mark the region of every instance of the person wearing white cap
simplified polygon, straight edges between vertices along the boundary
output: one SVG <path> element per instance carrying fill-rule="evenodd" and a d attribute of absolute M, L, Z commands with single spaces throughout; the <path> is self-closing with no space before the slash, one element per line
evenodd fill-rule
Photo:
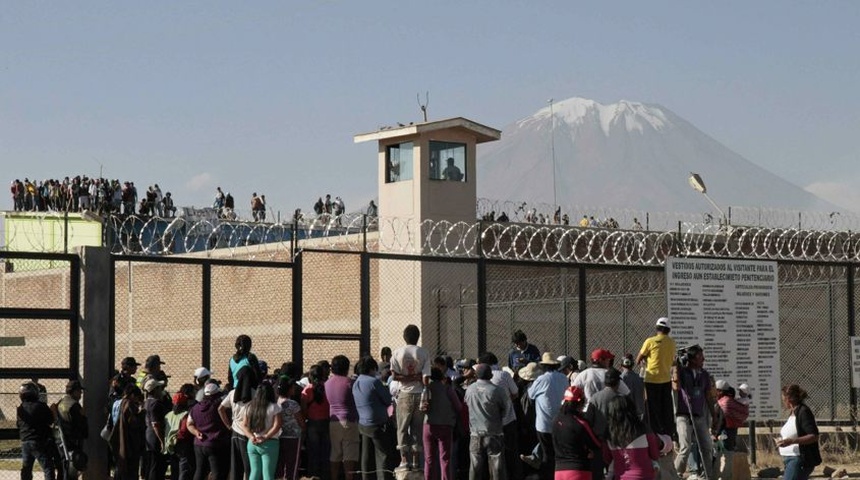
<path fill-rule="evenodd" d="M 143 390 L 146 394 L 144 405 L 146 424 L 145 441 L 149 467 L 147 479 L 163 479 L 168 466 L 168 457 L 162 453 L 165 437 L 165 416 L 171 409 L 170 398 L 164 392 L 165 382 L 150 375 L 143 384 Z"/>
<path fill-rule="evenodd" d="M 212 372 L 205 367 L 198 367 L 194 373 L 194 385 L 196 392 L 195 397 L 195 401 L 198 402 L 202 401 L 205 395 L 204 388 L 207 381 L 211 378 Z"/>
<path fill-rule="evenodd" d="M 645 374 L 644 379 L 647 402 L 647 410 L 650 426 L 654 432 L 674 436 L 676 427 L 674 421 L 671 380 L 671 370 L 676 354 L 677 349 L 675 341 L 669 335 L 671 330 L 668 318 L 662 317 L 657 320 L 655 327 L 657 334 L 645 340 L 636 359 L 636 365 L 645 362 Z"/>
<path fill-rule="evenodd" d="M 722 379 L 716 381 L 717 397 L 718 406 L 715 410 L 716 421 L 718 436 L 722 444 L 721 448 L 716 448 L 720 455 L 719 468 L 719 477 L 724 480 L 731 480 L 733 465 L 732 454 L 736 447 L 738 428 L 743 426 L 749 416 L 749 407 L 735 399 L 735 391 L 727 381 Z"/>

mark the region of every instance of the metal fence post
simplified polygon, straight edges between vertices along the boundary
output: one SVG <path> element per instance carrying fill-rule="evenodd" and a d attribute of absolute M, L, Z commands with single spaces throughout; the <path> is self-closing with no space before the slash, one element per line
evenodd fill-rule
<path fill-rule="evenodd" d="M 211 294 L 212 290 L 211 279 L 211 263 L 207 261 L 202 264 L 202 278 L 201 283 L 202 307 L 201 311 L 202 315 L 201 322 L 202 329 L 201 336 L 202 349 L 201 353 L 202 365 L 211 369 L 211 304 L 212 298 Z"/>
<path fill-rule="evenodd" d="M 588 359 L 587 350 L 587 332 L 586 328 L 587 324 L 587 310 L 586 306 L 587 298 L 587 279 L 586 268 L 580 265 L 579 270 L 579 283 L 578 287 L 579 293 L 579 328 L 580 358 L 584 359 Z"/>
<path fill-rule="evenodd" d="M 484 258 L 483 243 L 483 222 L 478 221 L 479 232 L 477 240 L 479 257 L 477 261 L 477 285 L 476 289 L 477 297 L 477 339 L 478 355 L 485 353 L 487 348 L 487 284 L 486 259 Z"/>
<path fill-rule="evenodd" d="M 366 250 L 360 253 L 360 332 L 359 351 L 361 356 L 371 355 L 370 341 L 371 329 L 371 315 L 370 308 L 371 304 L 370 291 L 370 258 Z"/>
<path fill-rule="evenodd" d="M 304 371 L 303 358 L 303 327 L 302 323 L 303 295 L 302 270 L 302 254 L 299 250 L 294 256 L 292 274 L 292 361 L 299 366 L 299 371 Z"/>
<path fill-rule="evenodd" d="M 855 289 L 854 285 L 855 277 L 855 268 L 853 264 L 849 264 L 846 268 L 847 272 L 847 283 L 848 333 L 849 339 L 856 335 L 855 324 Z M 854 385 L 850 390 L 850 414 L 852 421 L 856 422 L 857 416 L 857 390 L 860 386 Z"/>

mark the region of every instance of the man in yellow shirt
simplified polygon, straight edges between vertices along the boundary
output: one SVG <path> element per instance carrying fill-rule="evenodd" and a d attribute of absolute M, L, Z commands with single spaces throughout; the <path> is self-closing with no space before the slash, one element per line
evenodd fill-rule
<path fill-rule="evenodd" d="M 666 317 L 660 317 L 656 323 L 656 335 L 648 338 L 644 342 L 636 360 L 637 365 L 645 361 L 645 374 L 644 381 L 645 385 L 648 416 L 652 430 L 656 433 L 669 435 L 674 437 L 675 427 L 671 385 L 671 369 L 675 360 L 677 350 L 675 342 L 669 335 L 670 331 L 669 322 Z"/>

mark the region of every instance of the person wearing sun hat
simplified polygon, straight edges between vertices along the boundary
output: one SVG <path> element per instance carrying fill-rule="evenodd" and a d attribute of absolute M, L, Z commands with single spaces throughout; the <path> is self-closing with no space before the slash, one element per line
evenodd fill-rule
<path fill-rule="evenodd" d="M 635 361 L 636 365 L 645 363 L 645 373 L 644 378 L 649 422 L 653 431 L 673 436 L 676 430 L 674 418 L 671 377 L 671 370 L 677 351 L 676 343 L 673 338 L 669 336 L 671 330 L 668 317 L 660 317 L 656 322 L 655 326 L 656 334 L 645 340 Z"/>
<path fill-rule="evenodd" d="M 570 385 L 567 377 L 558 370 L 560 363 L 552 353 L 544 351 L 540 363 L 545 372 L 536 379 L 528 391 L 528 397 L 534 401 L 536 413 L 535 427 L 542 452 L 543 461 L 540 468 L 541 478 L 548 478 L 553 475 L 555 460 L 552 437 L 553 425 L 553 420 L 558 413 L 565 390 Z"/>

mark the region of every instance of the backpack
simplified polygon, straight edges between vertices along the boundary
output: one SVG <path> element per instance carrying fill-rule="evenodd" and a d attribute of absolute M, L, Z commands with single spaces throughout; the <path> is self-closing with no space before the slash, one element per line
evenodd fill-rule
<path fill-rule="evenodd" d="M 173 455 L 175 448 L 177 441 L 184 440 L 177 437 L 181 429 L 184 419 L 186 423 L 186 435 L 187 433 L 187 422 L 186 418 L 189 412 L 182 412 L 178 414 L 171 411 L 165 417 L 165 426 L 166 431 L 162 453 L 166 455 Z"/>

